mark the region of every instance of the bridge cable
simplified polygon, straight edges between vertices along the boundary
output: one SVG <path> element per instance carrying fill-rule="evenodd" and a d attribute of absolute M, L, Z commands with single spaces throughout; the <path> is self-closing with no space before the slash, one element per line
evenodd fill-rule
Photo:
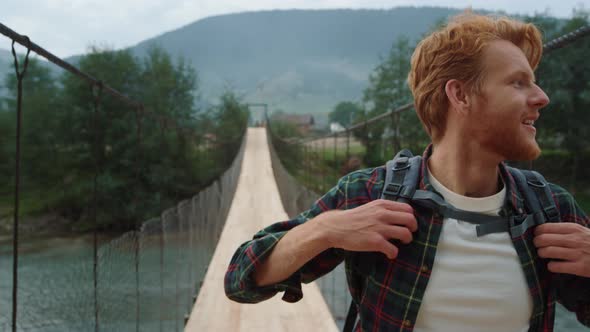
<path fill-rule="evenodd" d="M 95 156 L 95 172 L 93 182 L 93 203 L 92 214 L 94 231 L 93 232 L 93 275 L 94 297 L 94 308 L 95 328 L 95 332 L 99 332 L 99 315 L 98 292 L 98 238 L 97 231 L 98 227 L 97 212 L 98 188 L 98 177 L 101 172 L 101 167 L 99 139 L 99 135 L 98 131 L 100 118 L 99 115 L 99 111 L 101 106 L 102 94 L 104 86 L 101 80 L 92 85 L 93 105 L 94 119 L 93 123 Z"/>
<path fill-rule="evenodd" d="M 20 180 L 21 149 L 22 105 L 22 85 L 29 61 L 29 55 L 31 50 L 30 45 L 30 41 L 27 36 L 23 36 L 28 49 L 24 61 L 23 69 L 19 72 L 18 58 L 14 47 L 15 41 L 12 42 L 12 54 L 14 58 L 14 63 L 17 82 L 17 110 L 16 114 L 17 118 L 16 139 L 15 164 L 15 184 L 14 199 L 13 254 L 13 279 L 12 302 L 13 307 L 12 314 L 12 331 L 16 332 L 17 312 L 17 299 L 18 277 L 18 251 L 19 245 L 18 241 L 19 221 Z"/>
<path fill-rule="evenodd" d="M 563 35 L 552 40 L 548 42 L 543 45 L 543 50 L 546 54 L 554 50 L 562 48 L 567 45 L 583 37 L 590 35 L 590 25 L 586 25 L 575 30 L 569 33 Z"/>
<path fill-rule="evenodd" d="M 138 192 L 141 187 L 141 172 L 143 152 L 141 148 L 142 144 L 142 122 L 144 111 L 144 106 L 141 102 L 135 112 L 136 124 L 137 146 L 136 169 L 136 179 Z M 135 259 L 136 305 L 136 332 L 139 332 L 140 308 L 139 272 L 139 262 L 140 240 L 141 229 L 138 223 L 138 218 L 136 218 L 135 223 L 136 238 L 135 253 Z M 138 193 L 133 196 L 137 203 L 140 201 Z M 139 204 L 134 204 L 137 209 Z"/>

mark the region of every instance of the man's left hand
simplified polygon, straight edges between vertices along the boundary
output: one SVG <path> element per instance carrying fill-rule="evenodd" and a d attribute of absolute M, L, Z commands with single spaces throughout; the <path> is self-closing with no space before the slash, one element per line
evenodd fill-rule
<path fill-rule="evenodd" d="M 571 274 L 584 277 L 590 277 L 590 229 L 576 223 L 548 223 L 537 226 L 534 232 L 534 245 L 537 247 L 538 255 L 543 258 L 552 259 L 548 264 L 548 270 L 555 273 L 562 273 Z"/>

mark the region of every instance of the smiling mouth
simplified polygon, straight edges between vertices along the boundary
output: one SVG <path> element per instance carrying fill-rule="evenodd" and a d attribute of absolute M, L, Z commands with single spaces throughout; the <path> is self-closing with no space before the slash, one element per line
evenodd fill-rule
<path fill-rule="evenodd" d="M 532 120 L 524 120 L 526 121 L 521 122 L 525 125 L 529 126 L 534 127 L 534 122 L 536 121 Z"/>
<path fill-rule="evenodd" d="M 522 124 L 528 131 L 532 132 L 533 135 L 536 135 L 536 128 L 534 126 L 534 121 L 532 120 L 526 120 L 528 121 L 524 121 Z"/>

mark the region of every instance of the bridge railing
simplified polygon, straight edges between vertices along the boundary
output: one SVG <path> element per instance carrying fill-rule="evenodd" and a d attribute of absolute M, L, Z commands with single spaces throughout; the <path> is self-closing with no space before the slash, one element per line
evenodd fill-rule
<path fill-rule="evenodd" d="M 429 139 L 424 132 L 414 110 L 414 106 L 411 102 L 372 118 L 362 120 L 339 132 L 300 139 L 282 137 L 273 126 L 273 118 L 266 118 L 274 170 L 283 202 L 290 218 L 308 209 L 314 201 L 336 184 L 339 178 L 357 169 L 382 165 L 402 148 L 408 148 L 415 154 L 421 154 L 429 143 Z M 577 200 L 585 211 L 590 212 L 590 168 L 580 166 L 590 164 L 590 135 L 581 136 L 577 133 L 588 133 L 588 122 L 578 118 L 564 119 L 562 115 L 579 111 L 586 115 L 590 109 L 576 109 L 575 105 L 566 105 L 554 102 L 541 111 L 542 116 L 535 126 L 538 130 L 538 139 L 544 152 L 535 162 L 507 162 L 521 168 L 533 168 L 541 172 L 549 181 L 561 184 L 576 195 Z M 581 57 L 590 52 L 590 37 L 590 26 L 586 25 L 544 44 L 544 60 L 536 71 L 537 82 L 549 95 L 565 93 L 560 85 L 569 85 L 553 78 L 560 75 L 562 66 L 570 66 L 574 68 L 573 72 L 586 70 L 585 77 L 590 77 L 590 66 L 583 67 L 580 63 L 567 64 L 565 52 L 579 52 Z M 317 281 L 338 325 L 342 328 L 350 301 L 342 264 L 337 269 Z M 575 317 L 559 306 L 557 326 L 578 326 Z M 560 129 L 549 125 L 549 121 L 567 122 Z M 578 89 L 583 89 L 589 82 L 579 80 Z M 579 139 L 573 149 L 567 142 L 573 139 Z M 588 107 L 588 103 L 580 104 L 578 107 Z"/>
<path fill-rule="evenodd" d="M 215 248 L 236 188 L 244 148 L 246 121 L 235 126 L 229 139 L 214 130 L 215 125 L 199 126 L 191 109 L 161 109 L 149 102 L 144 103 L 127 96 L 137 93 L 146 97 L 141 84 L 155 82 L 155 73 L 145 69 L 143 78 L 125 73 L 106 73 L 114 82 L 102 81 L 68 63 L 0 23 L 0 33 L 12 40 L 14 64 L 12 77 L 7 78 L 0 94 L 0 178 L 5 185 L 0 190 L 0 331 L 179 331 L 183 329 Z M 90 55 L 90 62 L 108 67 L 118 61 L 128 61 L 122 68 L 130 71 L 136 62 L 124 52 Z M 158 90 L 161 99 L 178 97 L 178 90 Z M 23 45 L 27 55 L 17 55 L 15 44 Z M 187 78 L 191 76 L 185 67 L 174 67 Z M 29 58 L 31 51 L 49 61 Z M 180 101 L 174 99 L 170 106 L 179 107 Z M 183 118 L 171 116 L 182 113 Z"/>

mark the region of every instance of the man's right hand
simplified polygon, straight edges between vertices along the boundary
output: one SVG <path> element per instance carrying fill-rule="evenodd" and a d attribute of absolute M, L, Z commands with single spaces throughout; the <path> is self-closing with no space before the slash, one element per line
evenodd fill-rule
<path fill-rule="evenodd" d="M 330 243 L 331 247 L 339 248 L 350 251 L 369 251 L 382 252 L 391 260 L 398 256 L 398 249 L 390 240 L 399 240 L 403 243 L 408 244 L 413 240 L 412 232 L 417 231 L 417 224 L 413 208 L 407 204 L 383 199 L 379 199 L 349 210 L 335 210 L 326 212 L 316 217 L 317 225 L 324 233 L 325 237 Z"/>

